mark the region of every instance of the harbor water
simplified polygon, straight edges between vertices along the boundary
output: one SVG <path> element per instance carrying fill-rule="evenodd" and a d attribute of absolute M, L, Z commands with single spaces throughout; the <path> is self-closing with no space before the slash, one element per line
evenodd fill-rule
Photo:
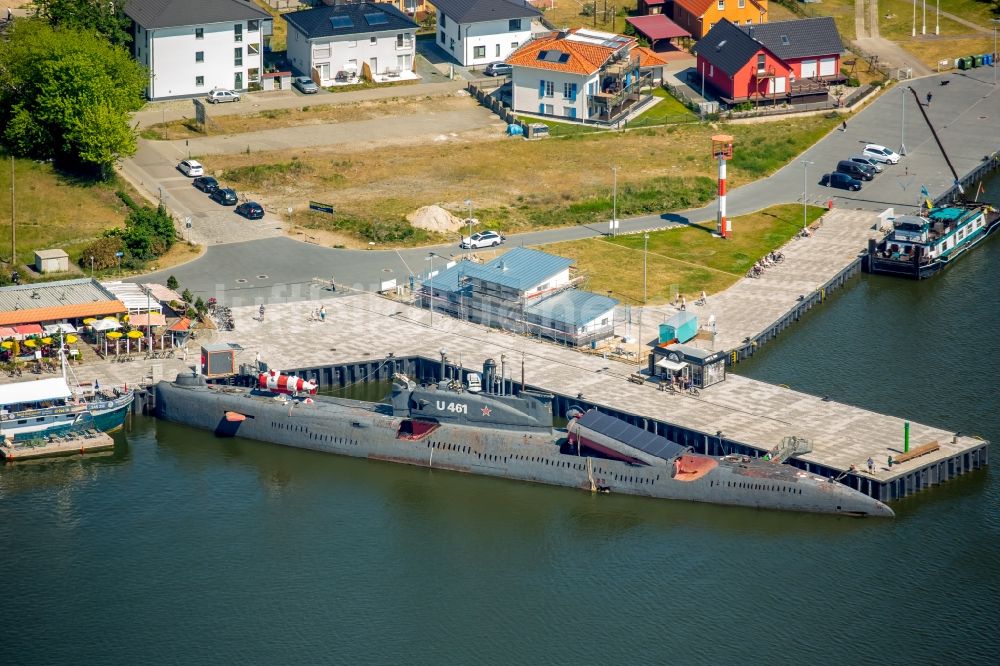
<path fill-rule="evenodd" d="M 224 440 L 177 425 L 136 417 L 112 455 L 0 468 L 0 605 L 8 625 L 0 645 L 0 663 L 542 663 L 735 663 L 928 663 L 985 661 L 1000 648 L 1000 579 L 995 562 L 1000 545 L 1000 484 L 995 470 L 984 469 L 895 504 L 895 520 L 865 520 L 780 513 L 603 495 L 344 458 L 238 439 Z M 1000 443 L 996 390 L 1000 313 L 995 272 L 1000 265 L 1000 240 L 993 239 L 929 283 L 862 275 L 735 371 L 764 380 L 983 437 Z M 1000 179 L 994 179 L 987 196 L 1000 202 Z"/>

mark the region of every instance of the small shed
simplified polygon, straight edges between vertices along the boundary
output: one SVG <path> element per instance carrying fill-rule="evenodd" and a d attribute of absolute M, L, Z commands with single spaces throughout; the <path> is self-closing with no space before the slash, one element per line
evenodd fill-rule
<path fill-rule="evenodd" d="M 236 361 L 236 348 L 229 344 L 221 343 L 203 345 L 201 349 L 201 371 L 204 376 L 210 378 L 225 377 L 235 374 L 237 370 Z"/>
<path fill-rule="evenodd" d="M 65 272 L 69 270 L 69 256 L 64 250 L 58 249 L 51 249 L 47 250 L 39 250 L 35 251 L 35 268 L 38 273 L 50 273 Z"/>
<path fill-rule="evenodd" d="M 707 350 L 684 344 L 669 344 L 655 347 L 649 361 L 649 374 L 666 378 L 671 377 L 690 377 L 692 384 L 699 388 L 704 388 L 725 380 L 725 363 L 726 353 Z"/>
<path fill-rule="evenodd" d="M 263 91 L 286 90 L 291 89 L 291 85 L 292 71 L 280 71 L 278 72 L 267 72 L 261 75 L 261 87 Z"/>
<path fill-rule="evenodd" d="M 686 311 L 680 311 L 675 314 L 659 325 L 659 344 L 669 344 L 675 342 L 683 343 L 687 342 L 696 336 L 698 328 L 698 318 L 694 313 Z"/>

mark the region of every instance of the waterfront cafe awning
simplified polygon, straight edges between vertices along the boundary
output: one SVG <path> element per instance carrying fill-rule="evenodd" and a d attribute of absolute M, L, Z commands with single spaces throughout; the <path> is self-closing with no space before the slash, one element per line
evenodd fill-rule
<path fill-rule="evenodd" d="M 672 371 L 679 371 L 684 369 L 687 365 L 686 363 L 673 361 L 667 358 L 662 358 L 655 363 L 656 366 Z"/>
<path fill-rule="evenodd" d="M 44 326 L 44 331 L 50 335 L 57 335 L 61 332 L 69 334 L 70 333 L 76 333 L 77 331 L 76 327 L 71 324 L 62 322 L 54 324 L 49 324 Z"/>
<path fill-rule="evenodd" d="M 130 316 L 129 323 L 135 327 L 160 326 L 166 326 L 166 320 L 164 314 L 154 313 L 150 314 L 135 314 Z"/>
<path fill-rule="evenodd" d="M 14 337 L 21 339 L 23 339 L 28 336 L 35 335 L 39 335 L 43 333 L 42 327 L 38 324 L 24 324 L 22 325 L 18 325 L 13 327 L 15 333 Z"/>
<path fill-rule="evenodd" d="M 114 319 L 102 319 L 94 322 L 91 326 L 93 330 L 99 332 L 103 331 L 116 330 L 122 326 Z"/>
<path fill-rule="evenodd" d="M 16 333 L 13 327 L 0 327 L 0 339 L 6 339 L 14 337 Z"/>
<path fill-rule="evenodd" d="M 0 405 L 8 405 L 69 398 L 71 393 L 65 379 L 58 377 L 0 385 Z"/>

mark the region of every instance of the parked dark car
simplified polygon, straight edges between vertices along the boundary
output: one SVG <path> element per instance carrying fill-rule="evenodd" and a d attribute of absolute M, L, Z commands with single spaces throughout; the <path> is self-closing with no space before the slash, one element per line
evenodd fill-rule
<path fill-rule="evenodd" d="M 850 160 L 842 160 L 838 162 L 836 170 L 837 172 L 846 174 L 856 179 L 861 180 L 870 181 L 874 179 L 875 174 L 874 169 Z"/>
<path fill-rule="evenodd" d="M 862 186 L 861 181 L 854 178 L 847 174 L 838 172 L 824 174 L 819 185 L 853 191 L 859 191 Z"/>
<path fill-rule="evenodd" d="M 238 205 L 235 210 L 236 213 L 252 220 L 262 219 L 264 216 L 264 209 L 260 204 L 254 201 L 249 201 Z"/>
<path fill-rule="evenodd" d="M 484 74 L 490 76 L 506 76 L 512 74 L 512 66 L 504 62 L 495 62 L 489 64 L 484 70 Z"/>
<path fill-rule="evenodd" d="M 219 188 L 218 181 L 214 178 L 210 176 L 201 176 L 193 180 L 194 187 L 206 193 L 210 194 Z"/>
<path fill-rule="evenodd" d="M 223 205 L 236 205 L 238 202 L 238 197 L 236 191 L 231 188 L 218 188 L 209 195 L 211 199 Z"/>

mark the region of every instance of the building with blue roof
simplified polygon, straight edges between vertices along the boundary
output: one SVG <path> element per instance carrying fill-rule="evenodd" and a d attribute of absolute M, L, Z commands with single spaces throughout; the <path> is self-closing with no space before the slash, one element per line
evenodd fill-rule
<path fill-rule="evenodd" d="M 484 264 L 463 260 L 425 278 L 419 290 L 419 301 L 421 305 L 458 318 L 526 334 L 537 335 L 575 346 L 581 346 L 613 335 L 616 299 L 573 288 L 579 280 L 570 276 L 572 260 L 536 250 L 518 247 Z"/>

